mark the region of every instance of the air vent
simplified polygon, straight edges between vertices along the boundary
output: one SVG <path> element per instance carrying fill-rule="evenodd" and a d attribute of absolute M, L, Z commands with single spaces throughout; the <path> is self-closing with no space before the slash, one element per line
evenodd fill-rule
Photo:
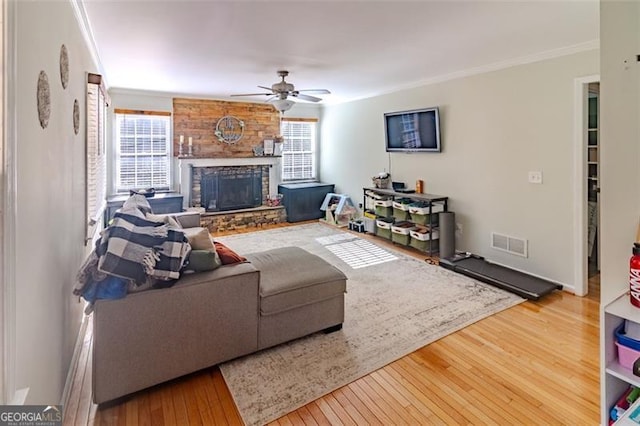
<path fill-rule="evenodd" d="M 524 257 L 528 257 L 528 244 L 527 240 L 515 237 L 497 233 L 493 232 L 491 234 L 491 247 L 494 249 L 510 253 L 516 255 Z"/>

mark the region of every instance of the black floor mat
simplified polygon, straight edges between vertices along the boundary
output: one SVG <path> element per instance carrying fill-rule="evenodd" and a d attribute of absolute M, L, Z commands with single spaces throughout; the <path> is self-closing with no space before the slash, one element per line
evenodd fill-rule
<path fill-rule="evenodd" d="M 488 262 L 484 258 L 474 255 L 464 255 L 462 256 L 457 256 L 452 259 L 440 259 L 440 265 L 444 267 L 495 286 L 512 292 L 528 299 L 537 300 L 541 297 L 552 292 L 554 290 L 563 288 L 555 283 L 508 268 Z"/>

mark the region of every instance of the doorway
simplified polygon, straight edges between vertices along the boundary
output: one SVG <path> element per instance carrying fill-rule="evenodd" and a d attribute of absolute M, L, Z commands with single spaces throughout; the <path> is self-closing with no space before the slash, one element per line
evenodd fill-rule
<path fill-rule="evenodd" d="M 591 291 L 599 291 L 599 242 L 602 238 L 599 234 L 599 177 L 601 173 L 599 164 L 601 143 L 599 135 L 599 101 L 600 97 L 599 76 L 595 75 L 575 79 L 574 86 L 574 226 L 574 286 L 576 295 L 585 296 Z"/>
<path fill-rule="evenodd" d="M 599 273 L 600 268 L 599 243 L 599 219 L 600 215 L 599 196 L 600 189 L 599 178 L 599 89 L 599 83 L 590 83 L 588 86 L 588 108 L 587 131 L 587 244 L 587 248 L 588 278 L 590 279 Z"/>

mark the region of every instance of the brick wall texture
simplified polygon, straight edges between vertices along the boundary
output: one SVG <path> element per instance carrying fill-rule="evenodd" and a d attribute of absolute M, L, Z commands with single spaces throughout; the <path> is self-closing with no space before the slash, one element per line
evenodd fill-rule
<path fill-rule="evenodd" d="M 245 212 L 223 213 L 203 213 L 201 216 L 201 226 L 208 228 L 209 232 L 214 234 L 219 231 L 240 230 L 250 228 L 259 228 L 266 224 L 276 224 L 286 221 L 286 211 L 281 205 L 277 207 L 264 207 Z"/>
<path fill-rule="evenodd" d="M 208 158 L 225 158 L 254 157 L 253 148 L 263 144 L 264 139 L 272 139 L 280 133 L 280 119 L 279 114 L 270 103 L 261 103 L 234 102 L 214 100 L 205 100 L 182 98 L 173 98 L 174 152 L 177 157 L 179 150 L 179 136 L 184 135 L 183 153 L 186 154 L 188 149 L 188 138 L 193 137 L 193 157 Z M 223 116 L 234 116 L 245 123 L 244 134 L 238 142 L 231 144 L 220 142 L 214 133 L 218 122 Z"/>

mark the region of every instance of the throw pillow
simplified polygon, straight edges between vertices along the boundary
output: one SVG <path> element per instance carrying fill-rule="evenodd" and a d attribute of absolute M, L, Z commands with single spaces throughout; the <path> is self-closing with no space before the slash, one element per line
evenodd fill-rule
<path fill-rule="evenodd" d="M 188 259 L 188 263 L 185 269 L 187 271 L 201 272 L 213 270 L 217 268 L 222 265 L 221 259 L 220 258 L 215 250 L 192 250 L 190 254 Z"/>
<path fill-rule="evenodd" d="M 183 230 L 193 250 L 214 250 L 215 248 L 211 239 L 211 237 L 207 228 L 198 227 L 196 228 L 187 228 Z"/>
<path fill-rule="evenodd" d="M 230 264 L 246 262 L 247 260 L 245 257 L 241 256 L 223 244 L 219 242 L 214 242 L 215 249 L 223 265 L 228 265 Z"/>

